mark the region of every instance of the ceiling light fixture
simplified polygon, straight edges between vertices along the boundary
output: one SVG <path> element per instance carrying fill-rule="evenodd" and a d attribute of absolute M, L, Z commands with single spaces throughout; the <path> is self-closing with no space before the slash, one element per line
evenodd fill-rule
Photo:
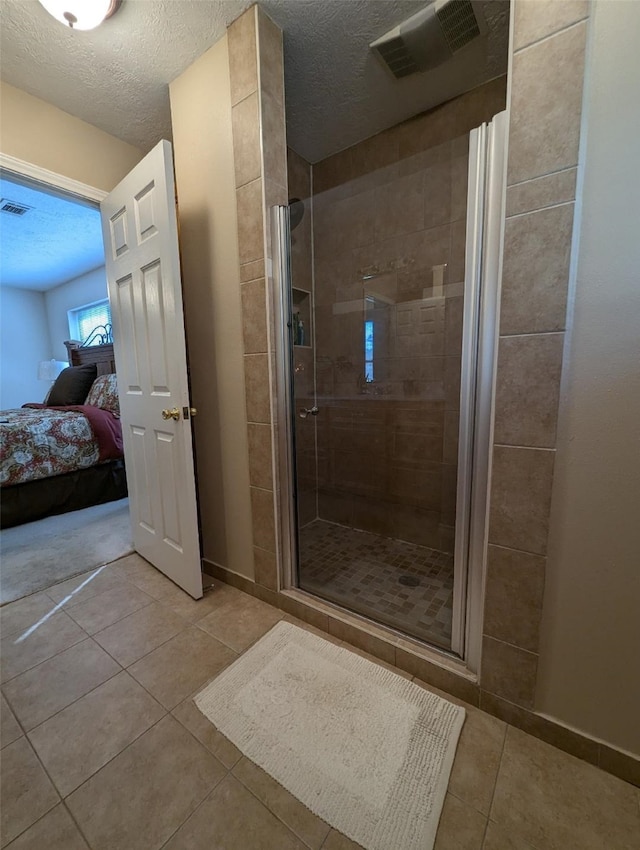
<path fill-rule="evenodd" d="M 56 19 L 70 28 L 80 30 L 90 30 L 95 28 L 115 13 L 121 4 L 122 0 L 39 0 L 42 6 Z"/>

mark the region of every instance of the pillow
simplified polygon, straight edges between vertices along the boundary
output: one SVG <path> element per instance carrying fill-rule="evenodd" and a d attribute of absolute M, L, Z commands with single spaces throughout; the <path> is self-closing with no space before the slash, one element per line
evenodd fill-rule
<path fill-rule="evenodd" d="M 117 378 L 115 373 L 105 375 L 99 376 L 94 382 L 86 399 L 85 404 L 98 407 L 109 411 L 119 417 L 119 405 L 117 385 Z"/>
<path fill-rule="evenodd" d="M 97 374 L 97 368 L 95 364 L 86 364 L 81 366 L 71 367 L 64 369 L 57 378 L 48 397 L 47 404 L 51 406 L 83 405 Z"/>

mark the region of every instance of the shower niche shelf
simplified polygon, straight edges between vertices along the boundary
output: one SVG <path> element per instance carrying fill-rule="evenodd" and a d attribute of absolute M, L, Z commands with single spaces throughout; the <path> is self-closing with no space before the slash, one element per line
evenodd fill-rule
<path fill-rule="evenodd" d="M 293 334 L 294 344 L 295 348 L 311 348 L 312 331 L 311 320 L 311 292 L 293 287 L 292 290 L 293 314 L 293 326 L 292 330 Z M 297 321 L 302 321 L 303 330 L 302 333 Z"/>

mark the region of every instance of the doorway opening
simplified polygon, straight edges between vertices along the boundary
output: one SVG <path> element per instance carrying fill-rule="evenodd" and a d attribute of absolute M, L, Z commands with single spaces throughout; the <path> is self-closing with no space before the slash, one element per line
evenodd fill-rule
<path fill-rule="evenodd" d="M 133 552 L 122 441 L 118 439 L 119 407 L 100 215 L 97 202 L 3 168 L 0 172 L 2 256 L 0 279 L 2 353 L 0 363 L 2 526 L 3 574 L 0 600 L 2 605 Z M 111 437 L 97 436 L 101 423 L 114 429 Z"/>

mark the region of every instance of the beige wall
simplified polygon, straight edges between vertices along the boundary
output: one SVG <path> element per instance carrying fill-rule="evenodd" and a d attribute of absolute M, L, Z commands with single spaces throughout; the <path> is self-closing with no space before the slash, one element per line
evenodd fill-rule
<path fill-rule="evenodd" d="M 640 115 L 637 108 L 637 83 L 640 73 L 636 34 L 640 31 L 640 4 L 599 2 L 594 7 L 590 65 L 588 71 L 585 173 L 573 326 L 567 350 L 566 376 L 559 423 L 536 708 L 571 726 L 640 755 L 640 521 L 640 348 L 638 330 L 640 323 L 640 246 L 638 235 L 640 183 L 637 162 Z"/>
<path fill-rule="evenodd" d="M 183 276 L 183 288 L 193 404 L 199 409 L 195 424 L 196 457 L 204 559 L 253 579 L 252 531 L 245 401 L 239 267 L 228 45 L 226 35 L 170 85 Z"/>
<path fill-rule="evenodd" d="M 10 286 L 1 286 L 0 291 L 0 409 L 20 408 L 24 403 L 43 401 L 50 385 L 37 379 L 39 362 L 53 357 L 44 293 Z M 67 360 L 66 351 L 62 359 Z"/>
<path fill-rule="evenodd" d="M 102 190 L 109 191 L 136 165 L 145 152 L 118 139 L 40 99 L 34 97 L 21 90 L 2 82 L 0 90 L 0 151 L 6 154 Z"/>

